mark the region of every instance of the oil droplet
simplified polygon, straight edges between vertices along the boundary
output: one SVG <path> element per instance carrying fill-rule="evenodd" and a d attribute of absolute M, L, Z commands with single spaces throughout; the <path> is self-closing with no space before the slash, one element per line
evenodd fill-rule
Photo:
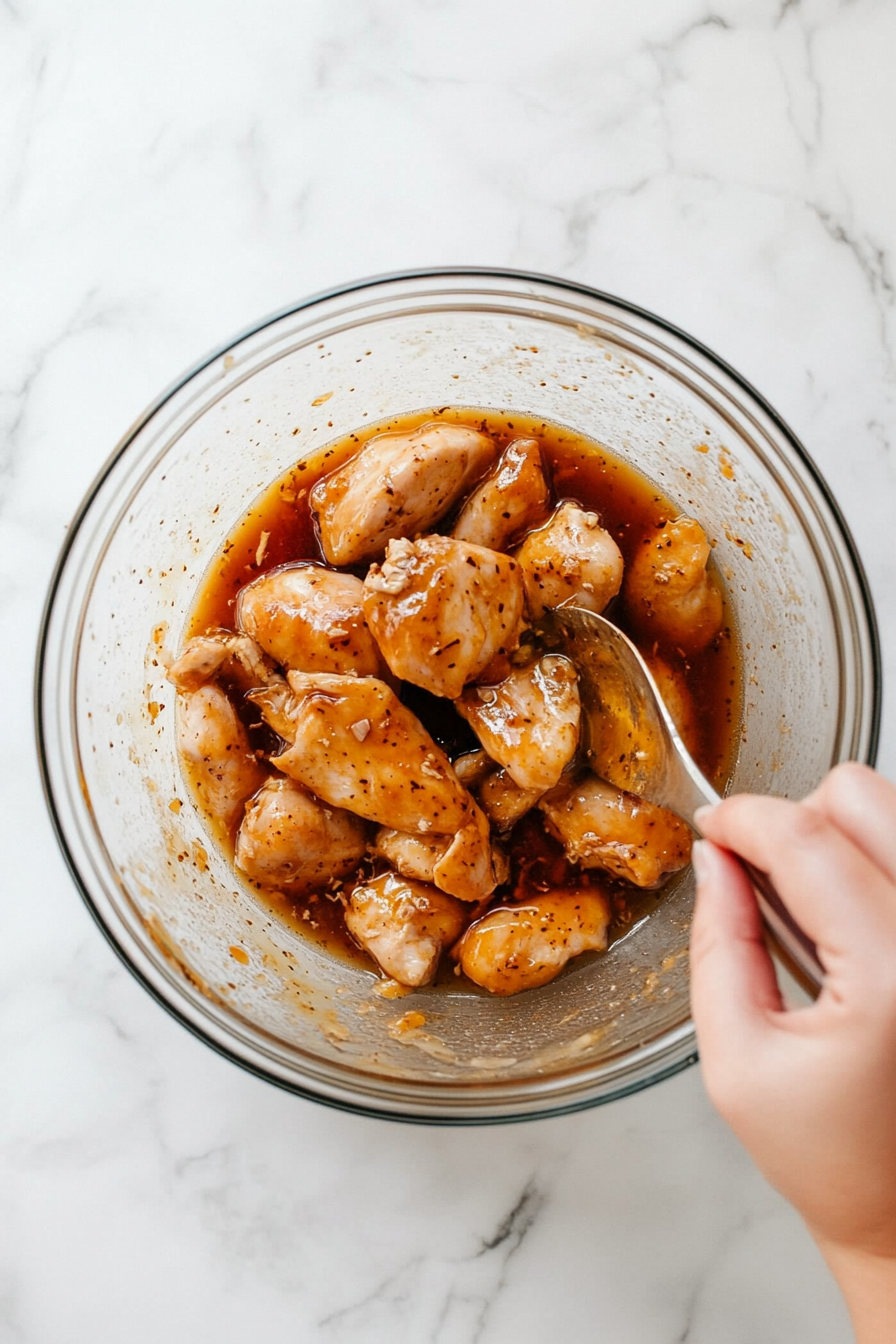
<path fill-rule="evenodd" d="M 425 1025 L 427 1019 L 424 1014 L 418 1011 L 411 1010 L 390 1024 L 389 1030 L 391 1035 L 402 1035 L 409 1031 L 418 1029 Z"/>
<path fill-rule="evenodd" d="M 412 992 L 409 988 L 392 979 L 387 979 L 376 983 L 374 987 L 374 992 L 385 999 L 391 1000 L 403 997 Z"/>
<path fill-rule="evenodd" d="M 243 948 L 236 946 L 230 946 L 229 951 L 231 956 L 242 965 L 248 965 L 250 959 L 248 954 Z"/>

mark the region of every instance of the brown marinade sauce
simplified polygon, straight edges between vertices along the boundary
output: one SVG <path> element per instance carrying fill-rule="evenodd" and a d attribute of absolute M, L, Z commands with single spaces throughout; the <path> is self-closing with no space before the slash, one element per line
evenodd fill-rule
<path fill-rule="evenodd" d="M 558 425 L 527 416 L 480 409 L 441 407 L 407 414 L 372 425 L 308 456 L 272 484 L 235 526 L 202 582 L 185 634 L 190 637 L 218 627 L 233 628 L 236 598 L 242 586 L 281 564 L 303 560 L 324 562 L 308 494 L 316 482 L 351 458 L 371 436 L 388 431 L 409 431 L 435 418 L 470 425 L 492 436 L 501 448 L 518 437 L 537 437 L 551 476 L 555 500 L 571 498 L 597 513 L 618 544 L 627 565 L 642 540 L 680 513 L 643 475 L 599 444 Z M 722 789 L 734 762 L 740 714 L 740 669 L 727 603 L 721 632 L 700 655 L 686 659 L 674 648 L 644 644 L 627 624 L 621 603 L 613 602 L 605 613 L 630 634 L 646 654 L 657 652 L 681 675 L 700 713 L 693 753 L 704 774 Z M 614 912 L 609 941 L 615 942 L 654 908 L 662 890 L 646 892 L 597 872 L 584 873 L 566 862 L 560 845 L 545 833 L 539 813 L 529 813 L 503 843 L 511 858 L 511 882 L 495 895 L 520 900 L 534 894 L 545 880 L 553 886 L 592 881 L 609 894 Z M 338 954 L 371 969 L 375 964 L 346 934 L 337 893 L 291 894 L 252 885 L 271 913 Z M 451 758 L 478 745 L 449 705 L 409 687 L 405 699 Z M 248 704 L 242 713 L 255 747 L 265 753 L 273 748 L 271 732 L 258 724 L 258 713 Z M 234 836 L 218 834 L 219 842 L 232 857 Z M 450 531 L 450 515 L 433 530 Z"/>

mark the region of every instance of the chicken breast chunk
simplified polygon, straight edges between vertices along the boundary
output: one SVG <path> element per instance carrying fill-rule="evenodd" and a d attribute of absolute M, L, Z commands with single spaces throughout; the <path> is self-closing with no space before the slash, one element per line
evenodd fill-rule
<path fill-rule="evenodd" d="M 498 832 L 505 833 L 512 829 L 538 802 L 542 795 L 542 790 L 520 788 L 511 778 L 506 769 L 500 768 L 489 774 L 481 784 L 478 791 L 480 806 L 488 819 Z"/>
<path fill-rule="evenodd" d="M 497 881 L 492 861 L 488 823 L 471 796 L 458 781 L 449 761 L 419 722 L 385 684 L 373 678 L 289 672 L 287 695 L 278 687 L 251 693 L 271 727 L 292 744 L 271 763 L 332 806 L 344 807 L 362 817 L 412 834 L 450 837 L 449 843 L 433 869 L 433 881 L 442 889 L 465 900 L 478 900 L 493 891 Z"/>
<path fill-rule="evenodd" d="M 696 520 L 683 517 L 665 525 L 657 535 L 646 539 L 633 558 L 626 574 L 624 597 L 629 612 L 647 637 L 671 644 L 690 654 L 703 649 L 719 631 L 724 616 L 721 591 L 706 569 L 711 549 L 704 530 Z"/>
<path fill-rule="evenodd" d="M 492 439 L 469 427 L 433 421 L 410 433 L 385 433 L 371 438 L 354 458 L 317 484 L 311 492 L 311 504 L 317 516 L 324 553 L 329 563 L 336 565 L 357 564 L 380 556 L 390 538 L 411 537 L 432 527 L 491 465 L 497 453 Z"/>
<path fill-rule="evenodd" d="M 177 708 L 177 746 L 188 776 L 192 782 L 202 809 L 209 817 L 229 829 L 241 814 L 245 803 L 269 778 L 268 772 L 251 750 L 247 733 L 227 695 L 216 685 L 210 684 L 179 694 Z"/>
<path fill-rule="evenodd" d="M 554 979 L 572 957 L 586 951 L 606 950 L 610 910 L 606 898 L 595 890 L 583 886 L 579 889 L 547 893 L 522 905 L 494 909 L 468 928 L 454 954 L 466 976 L 495 995 L 506 996 L 543 985 Z"/>
<path fill-rule="evenodd" d="M 472 790 L 482 783 L 488 775 L 494 771 L 495 763 L 484 750 L 476 750 L 463 754 L 453 760 L 453 767 L 458 778 L 465 787 Z"/>
<path fill-rule="evenodd" d="M 406 986 L 417 988 L 434 979 L 442 949 L 457 940 L 467 919 L 463 904 L 430 886 L 392 873 L 387 873 L 353 890 L 345 914 L 345 923 L 351 934 L 374 959 L 385 973 Z"/>
<path fill-rule="evenodd" d="M 392 673 L 438 695 L 456 699 L 467 682 L 474 679 L 496 658 L 517 648 L 525 598 L 520 571 L 514 560 L 491 550 L 435 535 L 414 541 L 390 541 L 383 566 L 373 564 L 364 582 L 364 614 Z"/>
<path fill-rule="evenodd" d="M 260 646 L 248 635 L 221 629 L 188 639 L 179 658 L 168 668 L 167 679 L 180 691 L 192 691 L 220 679 L 230 682 L 235 688 L 244 691 L 267 684 L 273 674 L 273 668 Z"/>
<path fill-rule="evenodd" d="M 509 878 L 509 864 L 506 856 L 497 846 L 489 845 L 492 872 L 480 871 L 477 863 L 469 873 L 460 863 L 464 854 L 448 857 L 454 837 L 422 836 L 383 827 L 376 834 L 373 851 L 382 857 L 401 875 L 433 883 L 441 889 L 464 900 L 475 901 L 490 895 L 494 885 L 500 885 Z M 474 843 L 474 853 L 480 865 L 484 847 Z M 454 870 L 459 864 L 462 870 L 458 873 Z"/>
<path fill-rule="evenodd" d="M 286 696 L 279 688 L 250 695 L 272 727 L 292 745 L 271 761 L 282 771 L 333 806 L 345 807 L 369 820 L 419 834 L 451 835 L 469 820 L 472 799 L 457 779 L 449 761 L 420 723 L 386 684 L 376 679 L 331 674 L 289 672 Z"/>
<path fill-rule="evenodd" d="M 530 528 L 542 522 L 548 511 L 550 494 L 543 467 L 539 443 L 534 439 L 518 439 L 509 444 L 490 473 L 469 497 L 458 518 L 452 533 L 455 539 L 499 551 L 503 550 Z"/>
<path fill-rule="evenodd" d="M 530 612 L 536 620 L 546 608 L 572 604 L 601 613 L 620 588 L 623 575 L 623 558 L 615 541 L 601 525 L 597 514 L 586 511 L 572 500 L 560 504 L 546 524 L 527 536 L 516 554 L 522 570 Z"/>
<path fill-rule="evenodd" d="M 574 755 L 578 744 L 581 708 L 575 667 L 568 658 L 558 655 L 547 655 L 513 673 L 498 685 L 469 687 L 456 703 L 457 710 L 472 727 L 489 756 L 505 768 L 513 781 L 522 789 L 543 792 L 554 787 Z"/>
<path fill-rule="evenodd" d="M 331 879 L 344 877 L 355 868 L 366 852 L 366 827 L 360 819 L 348 811 L 327 806 L 292 780 L 275 777 L 267 781 L 247 805 L 237 836 L 234 865 L 252 879 L 270 885 L 321 886 Z"/>
<path fill-rule="evenodd" d="M 330 570 L 313 563 L 301 563 L 272 570 L 240 590 L 236 610 L 238 625 L 276 662 L 291 670 L 343 673 L 354 672 L 362 676 L 379 676 L 385 668 L 375 641 L 367 626 L 362 611 L 363 584 L 357 577 Z"/>
<path fill-rule="evenodd" d="M 373 847 L 374 853 L 385 859 L 400 875 L 432 883 L 434 867 L 443 856 L 450 842 L 450 836 L 421 836 L 382 826 L 376 834 Z"/>
<path fill-rule="evenodd" d="M 671 812 L 635 795 L 621 790 L 589 773 L 574 786 L 561 786 L 542 799 L 539 805 L 545 816 L 548 831 L 563 844 L 568 860 L 585 868 L 598 868 L 643 888 L 656 887 L 666 875 L 681 869 L 690 859 L 691 835 L 688 826 Z"/>

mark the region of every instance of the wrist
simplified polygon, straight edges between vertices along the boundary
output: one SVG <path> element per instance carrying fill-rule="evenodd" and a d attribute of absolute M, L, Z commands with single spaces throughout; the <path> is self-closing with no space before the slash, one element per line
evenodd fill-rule
<path fill-rule="evenodd" d="M 841 1290 L 851 1317 L 857 1344 L 890 1344 L 896 1337 L 896 1255 L 883 1254 L 837 1243 L 816 1235 L 815 1240 Z"/>

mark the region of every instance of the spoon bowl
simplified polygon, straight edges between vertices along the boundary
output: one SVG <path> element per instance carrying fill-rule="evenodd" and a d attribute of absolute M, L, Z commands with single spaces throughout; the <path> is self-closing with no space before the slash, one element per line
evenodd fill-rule
<path fill-rule="evenodd" d="M 671 810 L 701 836 L 695 817 L 698 808 L 718 804 L 722 799 L 691 756 L 645 662 L 634 643 L 606 618 L 587 609 L 570 606 L 555 609 L 546 617 L 548 635 L 555 637 L 578 670 L 584 715 L 583 756 L 594 773 L 618 787 Z M 741 860 L 753 884 L 772 948 L 813 998 L 820 992 L 825 974 L 814 943 L 793 919 L 767 874 Z"/>

